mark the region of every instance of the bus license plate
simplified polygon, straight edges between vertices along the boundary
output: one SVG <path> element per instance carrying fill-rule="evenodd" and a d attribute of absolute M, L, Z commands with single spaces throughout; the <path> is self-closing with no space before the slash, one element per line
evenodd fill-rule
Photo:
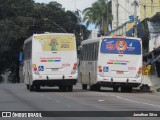
<path fill-rule="evenodd" d="M 116 74 L 124 74 L 124 71 L 116 71 Z"/>

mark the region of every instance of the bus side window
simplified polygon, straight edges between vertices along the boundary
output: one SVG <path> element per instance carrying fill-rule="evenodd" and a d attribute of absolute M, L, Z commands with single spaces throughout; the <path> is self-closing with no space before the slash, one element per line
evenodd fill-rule
<path fill-rule="evenodd" d="M 86 59 L 87 54 L 86 56 L 87 53 L 86 50 L 86 45 L 84 45 L 84 57 L 83 55 L 84 59 L 83 58 L 84 62 Z"/>
<path fill-rule="evenodd" d="M 24 45 L 24 53 L 23 51 L 24 56 L 24 60 L 26 60 L 26 45 Z"/>
<path fill-rule="evenodd" d="M 89 61 L 91 61 L 92 57 L 92 44 L 89 44 Z"/>
<path fill-rule="evenodd" d="M 31 55 L 32 47 L 32 43 L 30 42 L 28 43 L 26 43 L 24 47 L 24 60 L 26 60 L 31 59 Z"/>
<path fill-rule="evenodd" d="M 92 48 L 93 44 L 90 44 L 90 51 L 89 49 L 90 56 L 89 60 L 92 61 Z"/>
<path fill-rule="evenodd" d="M 96 43 L 94 43 L 93 50 L 93 59 L 95 62 L 96 58 Z"/>
<path fill-rule="evenodd" d="M 86 47 L 87 51 L 86 49 L 87 53 L 87 60 L 89 60 L 89 45 L 87 43 Z"/>
<path fill-rule="evenodd" d="M 31 59 L 32 49 L 32 42 L 29 42 L 28 45 L 28 59 Z"/>
<path fill-rule="evenodd" d="M 96 51 L 95 56 L 96 54 L 96 60 L 98 60 L 98 53 L 99 47 L 99 43 L 96 43 Z"/>
<path fill-rule="evenodd" d="M 84 59 L 84 54 L 85 56 L 84 51 L 84 45 L 82 48 L 81 57 L 82 62 Z"/>
<path fill-rule="evenodd" d="M 92 53 L 92 62 L 94 59 L 94 44 L 92 44 L 92 51 L 91 49 Z"/>

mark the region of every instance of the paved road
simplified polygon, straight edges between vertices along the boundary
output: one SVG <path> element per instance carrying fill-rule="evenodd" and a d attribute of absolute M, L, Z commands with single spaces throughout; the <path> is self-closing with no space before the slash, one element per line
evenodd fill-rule
<path fill-rule="evenodd" d="M 81 85 L 77 84 L 74 88 L 73 92 L 60 92 L 57 87 L 53 88 L 44 88 L 39 92 L 31 92 L 27 90 L 25 85 L 23 84 L 0 84 L 0 111 L 160 111 L 160 93 L 143 93 L 136 91 L 132 92 L 134 93 L 129 93 L 113 92 L 109 89 L 103 89 L 99 92 L 95 92 L 86 90 L 81 90 Z M 76 118 L 79 120 L 83 119 L 88 120 L 88 119 L 95 120 L 98 118 Z M 128 118 L 124 117 L 126 118 L 110 118 L 113 119 L 133 119 L 133 116 L 132 118 Z M 70 120 L 76 120 L 73 118 L 68 118 L 66 119 Z M 149 120 L 152 118 L 140 118 L 145 120 L 147 119 Z M 56 118 L 54 119 L 59 119 L 61 120 L 66 118 Z M 100 120 L 102 119 L 106 120 L 107 119 L 101 117 Z M 155 118 L 153 119 L 157 119 L 159 118 Z"/>

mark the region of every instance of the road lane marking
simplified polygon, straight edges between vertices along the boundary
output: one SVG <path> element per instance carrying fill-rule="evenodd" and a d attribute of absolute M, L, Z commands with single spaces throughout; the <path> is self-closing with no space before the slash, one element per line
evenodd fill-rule
<path fill-rule="evenodd" d="M 103 102 L 105 100 L 98 100 L 99 102 Z"/>
<path fill-rule="evenodd" d="M 123 100 L 132 102 L 142 104 L 151 106 L 158 107 L 160 108 L 160 105 L 151 104 L 149 103 L 141 102 L 129 99 L 118 96 L 114 96 L 117 97 L 119 99 L 123 99 Z"/>
<path fill-rule="evenodd" d="M 115 97 L 119 99 L 120 99 L 131 102 L 136 103 L 142 104 L 145 105 L 152 106 L 160 108 L 160 105 L 153 104 L 149 103 L 143 102 L 138 101 L 125 98 L 115 95 L 111 95 L 107 93 L 108 94 L 104 93 L 100 93 L 102 95 L 110 96 Z M 99 94 L 99 92 L 95 92 L 93 93 L 98 93 Z"/>

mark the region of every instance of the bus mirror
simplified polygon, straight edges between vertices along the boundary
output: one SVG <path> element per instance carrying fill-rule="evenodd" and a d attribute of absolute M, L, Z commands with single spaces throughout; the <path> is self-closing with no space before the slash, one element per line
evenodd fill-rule
<path fill-rule="evenodd" d="M 23 62 L 23 54 L 24 53 L 20 52 L 19 57 L 19 62 Z"/>

